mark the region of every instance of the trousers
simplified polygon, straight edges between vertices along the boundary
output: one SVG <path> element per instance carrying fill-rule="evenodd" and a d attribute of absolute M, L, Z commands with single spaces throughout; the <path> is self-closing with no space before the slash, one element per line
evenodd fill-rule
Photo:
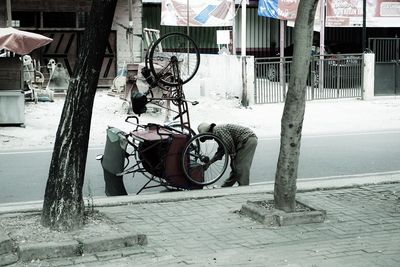
<path fill-rule="evenodd" d="M 223 187 L 233 186 L 237 181 L 240 186 L 249 185 L 250 170 L 254 156 L 258 141 L 257 137 L 253 136 L 248 138 L 245 143 L 239 144 L 237 148 L 236 155 L 231 161 L 231 171 L 229 176 L 224 182 L 222 186 Z"/>

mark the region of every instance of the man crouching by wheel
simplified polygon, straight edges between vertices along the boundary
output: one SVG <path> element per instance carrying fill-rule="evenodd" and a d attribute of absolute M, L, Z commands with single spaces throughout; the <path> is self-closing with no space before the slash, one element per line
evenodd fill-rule
<path fill-rule="evenodd" d="M 220 187 L 231 187 L 237 182 L 239 186 L 249 185 L 250 170 L 254 155 L 257 145 L 258 139 L 255 133 L 249 128 L 233 124 L 225 124 L 217 125 L 214 123 L 206 123 L 204 122 L 198 125 L 198 133 L 212 133 L 221 139 L 224 143 L 231 157 L 231 171 L 229 176 Z M 208 165 L 218 160 L 218 151 L 215 156 L 210 161 Z"/>

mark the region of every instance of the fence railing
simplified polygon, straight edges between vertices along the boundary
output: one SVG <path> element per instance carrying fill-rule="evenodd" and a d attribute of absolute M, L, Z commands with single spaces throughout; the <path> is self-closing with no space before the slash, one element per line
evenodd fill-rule
<path fill-rule="evenodd" d="M 375 53 L 375 60 L 377 63 L 386 62 L 392 62 L 400 59 L 400 49 L 399 51 L 400 43 L 400 38 L 370 38 L 369 41 L 369 46 L 371 50 Z"/>
<path fill-rule="evenodd" d="M 341 54 L 339 55 L 325 55 L 322 59 L 318 56 L 314 56 L 310 64 L 307 80 L 306 100 L 344 98 L 350 98 L 361 97 L 362 93 L 362 54 Z M 259 58 L 255 60 L 255 103 L 269 103 L 284 102 L 291 74 L 292 57 L 278 58 Z"/>

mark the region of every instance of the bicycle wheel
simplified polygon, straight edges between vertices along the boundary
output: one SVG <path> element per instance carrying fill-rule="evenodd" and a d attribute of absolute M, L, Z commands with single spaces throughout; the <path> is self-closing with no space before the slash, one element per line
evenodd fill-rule
<path fill-rule="evenodd" d="M 155 41 L 151 48 L 148 60 L 150 69 L 156 80 L 165 85 L 172 86 L 177 86 L 185 84 L 193 78 L 199 68 L 200 60 L 200 56 L 198 48 L 194 41 L 187 35 L 180 33 L 170 33 L 162 37 Z"/>
<path fill-rule="evenodd" d="M 213 134 L 209 133 L 202 133 L 191 138 L 185 147 L 182 156 L 182 166 L 185 176 L 194 183 L 202 185 L 209 185 L 215 182 L 223 176 L 228 164 L 228 152 L 226 147 L 220 138 Z M 214 162 L 210 163 L 212 158 L 218 154 L 220 155 L 220 159 Z M 209 164 L 208 168 L 204 168 L 206 164 Z"/>

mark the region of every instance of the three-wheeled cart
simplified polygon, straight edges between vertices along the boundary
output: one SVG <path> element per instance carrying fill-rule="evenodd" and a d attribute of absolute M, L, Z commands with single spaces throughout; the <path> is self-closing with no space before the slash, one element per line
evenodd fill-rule
<path fill-rule="evenodd" d="M 150 47 L 146 56 L 146 66 L 141 72 L 150 86 L 146 93 L 131 92 L 132 109 L 135 114 L 139 115 L 146 112 L 146 104 L 151 103 L 175 113 L 174 122 L 166 125 L 150 123 L 140 125 L 138 116 L 134 115 L 127 117 L 126 122 L 131 123 L 135 127 L 128 133 L 112 127 L 107 130 L 107 140 L 104 154 L 99 156 L 104 171 L 105 187 L 106 194 L 110 196 L 127 194 L 124 186 L 122 176 L 130 174 L 134 177 L 139 173 L 147 178 L 147 182 L 139 189 L 137 193 L 141 192 L 145 189 L 162 186 L 168 189 L 177 189 L 186 190 L 199 189 L 212 184 L 222 177 L 228 165 L 229 157 L 227 149 L 220 138 L 210 133 L 197 134 L 190 126 L 188 103 L 194 105 L 199 104 L 195 101 L 192 102 L 186 99 L 183 91 L 183 85 L 193 78 L 197 71 L 200 63 L 200 56 L 197 46 L 189 36 L 181 33 L 170 33 L 156 40 Z M 157 87 L 164 91 L 161 97 L 154 97 L 152 89 Z M 161 103 L 169 100 L 175 108 L 165 107 Z"/>

